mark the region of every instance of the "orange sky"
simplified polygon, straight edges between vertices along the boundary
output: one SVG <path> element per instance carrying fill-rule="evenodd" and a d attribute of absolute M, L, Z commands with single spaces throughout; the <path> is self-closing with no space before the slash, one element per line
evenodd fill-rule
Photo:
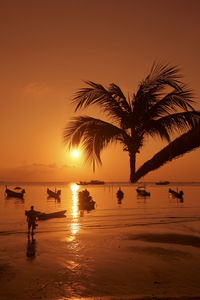
<path fill-rule="evenodd" d="M 71 104 L 71 100 L 76 90 L 83 86 L 82 80 L 90 80 L 101 83 L 106 86 L 113 82 L 119 85 L 125 93 L 136 91 L 137 85 L 147 74 L 154 60 L 162 60 L 181 67 L 185 82 L 194 90 L 197 97 L 197 102 L 200 102 L 199 72 L 200 68 L 199 58 L 200 48 L 200 1 L 196 0 L 181 1 L 171 0 L 167 1 L 157 0 L 151 1 L 117 0 L 71 0 L 55 1 L 47 0 L 11 1 L 1 2 L 0 13 L 0 27 L 1 45 L 0 49 L 1 67 L 1 121 L 0 134 L 1 138 L 0 157 L 0 180 L 57 181 L 100 179 L 107 181 L 129 181 L 129 168 L 128 155 L 115 146 L 109 148 L 102 154 L 103 166 L 93 174 L 91 168 L 83 163 L 82 158 L 76 159 L 71 157 L 62 143 L 62 131 L 67 121 L 72 117 L 74 108 Z M 200 181 L 199 149 L 145 176 L 145 180 Z M 160 149 L 162 143 L 149 141 L 138 158 L 138 166 Z M 94 107 L 89 112 L 98 116 Z"/>

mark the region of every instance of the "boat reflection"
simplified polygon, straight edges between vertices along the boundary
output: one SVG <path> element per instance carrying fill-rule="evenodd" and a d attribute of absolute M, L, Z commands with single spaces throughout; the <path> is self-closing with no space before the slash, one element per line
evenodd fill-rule
<path fill-rule="evenodd" d="M 178 207 L 183 207 L 184 206 L 184 202 L 183 198 L 179 198 L 181 199 L 171 196 L 173 195 L 169 195 L 169 203 Z"/>
<path fill-rule="evenodd" d="M 146 206 L 148 202 L 149 196 L 143 196 L 138 194 L 136 198 L 137 200 L 137 206 L 141 208 L 146 208 Z"/>
<path fill-rule="evenodd" d="M 124 193 L 119 186 L 118 192 L 117 190 L 116 196 L 118 200 L 118 204 L 121 205 L 122 201 L 122 200 L 124 197 Z"/>
<path fill-rule="evenodd" d="M 50 201 L 57 203 L 61 203 L 61 198 L 54 198 L 50 196 L 47 196 L 47 201 L 51 202 Z"/>
<path fill-rule="evenodd" d="M 79 216 L 78 199 L 78 194 L 79 186 L 77 184 L 73 184 L 71 185 L 72 195 L 73 204 L 72 207 L 72 217 L 71 230 L 74 235 L 78 232 L 80 228 L 79 220 Z"/>
<path fill-rule="evenodd" d="M 135 197 L 139 200 L 136 202 L 146 202 L 147 198 L 148 199 L 150 198 L 147 196 L 138 195 Z"/>

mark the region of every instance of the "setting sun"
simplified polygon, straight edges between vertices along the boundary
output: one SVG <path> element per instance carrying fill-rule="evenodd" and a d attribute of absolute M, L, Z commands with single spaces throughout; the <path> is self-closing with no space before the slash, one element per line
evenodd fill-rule
<path fill-rule="evenodd" d="M 72 155 L 75 159 L 76 158 L 80 156 L 80 152 L 78 150 L 74 150 L 72 153 Z"/>

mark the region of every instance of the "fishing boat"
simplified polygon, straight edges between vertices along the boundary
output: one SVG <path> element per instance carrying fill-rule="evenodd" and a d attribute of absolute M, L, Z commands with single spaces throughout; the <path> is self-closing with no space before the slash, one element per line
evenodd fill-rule
<path fill-rule="evenodd" d="M 96 180 L 92 180 L 88 182 L 86 181 L 81 181 L 78 183 L 76 184 L 79 185 L 101 185 L 106 183 L 104 181 Z"/>
<path fill-rule="evenodd" d="M 50 213 L 44 213 L 39 211 L 35 211 L 37 216 L 38 220 L 46 220 L 52 218 L 56 218 L 67 217 L 65 216 L 66 210 L 61 210 L 63 211 L 59 211 Z M 26 210 L 25 213 L 25 215 L 27 215 L 29 211 Z"/>
<path fill-rule="evenodd" d="M 54 198 L 59 199 L 61 194 L 61 190 L 57 190 L 57 192 L 55 188 L 55 191 L 53 191 L 48 188 L 47 187 L 47 192 L 48 196 Z"/>
<path fill-rule="evenodd" d="M 146 191 L 145 185 L 140 185 L 142 186 L 138 186 L 136 190 L 139 196 L 146 197 L 146 196 L 150 196 L 150 192 Z"/>
<path fill-rule="evenodd" d="M 170 190 L 168 190 L 170 194 L 174 197 L 181 199 L 183 198 L 183 196 L 184 192 L 182 190 L 178 191 L 175 191 L 170 188 L 168 189 Z"/>
<path fill-rule="evenodd" d="M 52 218 L 56 218 L 67 217 L 65 216 L 66 210 L 61 210 L 63 211 L 59 211 L 51 213 L 42 213 L 38 214 L 38 220 L 46 220 Z"/>
<path fill-rule="evenodd" d="M 155 183 L 157 184 L 155 185 L 167 185 L 171 182 L 167 181 L 160 181 Z"/>
<path fill-rule="evenodd" d="M 5 191 L 5 192 L 8 198 L 9 197 L 13 197 L 23 199 L 25 191 L 26 190 L 19 187 L 17 187 L 12 190 L 7 188 L 7 185 Z"/>
<path fill-rule="evenodd" d="M 88 190 L 86 189 L 84 190 L 79 192 L 78 197 L 79 201 L 78 206 L 79 206 L 79 210 L 85 210 L 89 211 L 95 209 L 95 203 L 96 203 L 92 198 Z"/>

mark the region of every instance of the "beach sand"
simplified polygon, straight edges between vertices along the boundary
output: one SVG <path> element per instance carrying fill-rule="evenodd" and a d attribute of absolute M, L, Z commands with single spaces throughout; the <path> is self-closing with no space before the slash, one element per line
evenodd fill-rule
<path fill-rule="evenodd" d="M 25 232 L 2 235 L 0 250 L 1 255 L 0 262 L 0 300 L 53 299 L 66 299 L 70 298 L 79 299 L 185 299 L 200 299 L 200 287 L 199 283 L 200 275 L 200 266 L 199 257 L 200 239 L 196 234 L 186 235 L 179 233 L 174 233 L 172 228 L 168 228 L 168 232 L 163 233 L 165 227 L 157 229 L 155 225 L 147 232 L 142 228 L 138 231 L 131 229 L 117 229 L 106 231 L 97 230 L 73 232 L 60 231 L 56 232 L 38 232 L 29 240 Z"/>

